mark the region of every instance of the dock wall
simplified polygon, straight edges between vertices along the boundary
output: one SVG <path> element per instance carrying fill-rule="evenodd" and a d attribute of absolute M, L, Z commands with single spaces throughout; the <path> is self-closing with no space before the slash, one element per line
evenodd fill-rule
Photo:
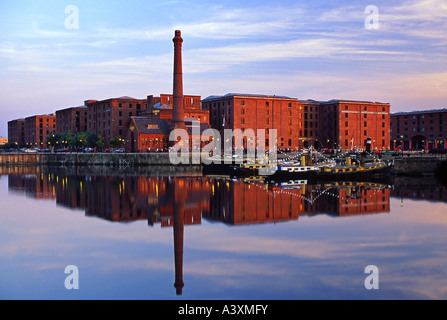
<path fill-rule="evenodd" d="M 88 171 L 93 168 L 97 172 L 101 172 L 105 174 L 111 174 L 111 173 L 156 175 L 160 174 L 167 175 L 202 175 L 202 165 L 172 165 L 168 153 L 138 154 L 125 153 L 121 154 L 117 153 L 108 153 L 98 154 L 88 153 L 42 154 L 9 153 L 7 154 L 0 154 L 0 167 L 7 167 L 12 168 L 33 166 L 44 167 L 50 167 L 68 170 L 72 170 L 76 167 L 76 172 Z"/>
<path fill-rule="evenodd" d="M 136 166 L 159 165 L 171 165 L 168 153 L 137 154 L 127 153 L 122 154 L 116 153 L 103 153 L 99 154 L 89 153 L 80 153 L 48 154 L 36 154 L 12 153 L 10 154 L 0 154 L 0 165 L 36 165 L 69 166 L 83 165 L 96 166 Z"/>
<path fill-rule="evenodd" d="M 41 154 L 8 153 L 6 154 L 0 154 L 0 166 L 43 166 L 66 167 L 89 167 L 128 168 L 137 168 L 141 169 L 154 167 L 163 168 L 163 171 L 173 171 L 184 170 L 180 167 L 186 167 L 190 170 L 201 170 L 201 164 L 176 166 L 172 164 L 169 157 L 169 153 L 125 153 L 121 154 L 117 153 L 103 153 L 99 154 L 91 153 Z M 437 157 L 427 156 L 425 157 L 414 157 L 398 158 L 394 159 L 393 173 L 396 175 L 431 175 L 438 174 L 446 169 L 440 171 L 440 168 L 445 168 L 447 163 L 447 157 Z M 189 163 L 192 163 L 191 157 Z"/>

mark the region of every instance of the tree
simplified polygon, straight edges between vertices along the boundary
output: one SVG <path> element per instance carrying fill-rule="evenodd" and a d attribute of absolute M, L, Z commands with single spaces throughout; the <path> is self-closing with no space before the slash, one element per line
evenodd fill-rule
<path fill-rule="evenodd" d="M 98 137 L 98 140 L 96 142 L 96 147 L 100 148 L 101 150 L 104 146 L 104 138 L 100 135 L 96 136 Z"/>
<path fill-rule="evenodd" d="M 45 142 L 45 147 L 56 147 L 54 146 L 62 145 L 62 137 L 63 135 L 59 133 L 50 133 L 47 138 Z"/>
<path fill-rule="evenodd" d="M 70 131 L 67 131 L 62 134 L 58 133 L 51 133 L 47 138 L 46 143 L 45 141 L 46 146 L 55 147 L 53 146 L 69 147 L 70 149 L 91 148 L 103 148 L 104 144 L 104 138 L 100 135 L 93 132 L 78 132 L 74 133 Z"/>
<path fill-rule="evenodd" d="M 87 132 L 77 132 L 74 137 L 73 147 L 76 148 L 83 148 L 87 146 Z"/>
<path fill-rule="evenodd" d="M 0 149 L 8 150 L 11 149 L 17 149 L 18 147 L 17 143 L 9 142 L 5 144 L 0 146 Z"/>
<path fill-rule="evenodd" d="M 123 139 L 119 136 L 116 137 L 110 140 L 110 146 L 113 148 L 121 148 L 123 146 L 124 140 L 125 139 Z"/>
<path fill-rule="evenodd" d="M 70 148 L 73 148 L 75 140 L 75 137 L 71 131 L 66 131 L 63 135 L 63 144 L 66 146 Z"/>

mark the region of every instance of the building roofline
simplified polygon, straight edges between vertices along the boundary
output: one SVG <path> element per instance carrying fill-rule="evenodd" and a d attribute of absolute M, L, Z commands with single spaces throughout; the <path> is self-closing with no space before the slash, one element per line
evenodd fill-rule
<path fill-rule="evenodd" d="M 54 113 L 50 114 L 46 114 L 34 115 L 26 117 L 25 120 L 30 118 L 37 117 L 56 117 L 56 114 Z"/>
<path fill-rule="evenodd" d="M 187 97 L 192 97 L 201 98 L 201 96 L 199 95 L 195 95 L 185 94 L 182 96 Z M 173 94 L 172 93 L 168 94 L 164 93 L 165 94 L 159 94 L 161 95 L 157 98 L 161 98 L 161 96 L 173 96 Z M 152 96 L 155 97 L 157 96 L 149 95 L 148 97 Z"/>
<path fill-rule="evenodd" d="M 392 113 L 391 116 L 408 115 L 422 114 L 437 113 L 445 113 L 447 112 L 447 108 L 442 108 L 444 109 L 433 109 L 421 110 L 417 110 L 405 112 L 400 112 Z"/>
<path fill-rule="evenodd" d="M 83 106 L 71 107 L 66 108 L 57 110 L 56 112 L 66 111 L 76 109 L 86 109 L 87 111 L 88 107 L 84 105 Z"/>
<path fill-rule="evenodd" d="M 285 96 L 270 95 L 254 94 L 234 93 L 229 93 L 225 95 L 212 95 L 202 100 L 203 101 L 221 100 L 222 99 L 239 97 L 243 98 L 272 99 L 294 100 L 298 100 L 297 98 L 293 98 Z"/>
<path fill-rule="evenodd" d="M 324 105 L 324 104 L 343 103 L 354 103 L 369 104 L 373 104 L 390 105 L 390 103 L 379 102 L 373 101 L 351 100 L 345 99 L 332 99 L 328 101 L 319 101 L 311 99 L 304 100 L 300 100 L 297 98 L 295 98 L 284 96 L 268 95 L 254 94 L 229 93 L 225 95 L 213 95 L 206 98 L 201 101 L 204 102 L 217 100 L 221 100 L 227 98 L 232 98 L 237 97 L 246 98 L 277 99 L 290 100 L 297 101 L 301 103 L 308 103 Z"/>
<path fill-rule="evenodd" d="M 320 103 L 320 104 L 324 104 L 341 103 L 354 103 L 371 104 L 377 104 L 390 105 L 390 103 L 379 102 L 375 101 L 369 101 L 357 100 L 339 99 L 330 99 L 332 100 L 321 102 Z"/>
<path fill-rule="evenodd" d="M 141 99 L 125 96 L 121 96 L 123 97 L 117 97 L 104 99 L 102 100 L 90 99 L 85 101 L 85 104 L 103 103 L 109 101 L 115 100 L 124 101 L 147 101 L 147 98 L 141 98 Z"/>
<path fill-rule="evenodd" d="M 9 120 L 8 123 L 18 121 L 25 121 L 25 118 L 21 118 L 17 119 Z"/>

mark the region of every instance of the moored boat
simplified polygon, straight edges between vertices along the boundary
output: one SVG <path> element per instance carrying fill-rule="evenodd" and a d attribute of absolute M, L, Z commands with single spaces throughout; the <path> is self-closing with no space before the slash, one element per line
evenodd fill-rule
<path fill-rule="evenodd" d="M 389 175 L 393 164 L 392 161 L 376 161 L 374 162 L 361 164 L 359 165 L 350 165 L 350 163 L 345 163 L 347 164 L 328 167 L 322 166 L 318 172 L 317 177 L 319 179 L 339 179 L 364 178 L 383 177 Z"/>

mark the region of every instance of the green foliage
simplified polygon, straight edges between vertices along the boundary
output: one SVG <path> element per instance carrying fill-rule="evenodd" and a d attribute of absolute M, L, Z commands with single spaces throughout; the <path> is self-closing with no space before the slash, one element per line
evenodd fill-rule
<path fill-rule="evenodd" d="M 111 148 L 120 148 L 122 147 L 124 143 L 124 139 L 122 139 L 122 138 L 118 136 L 116 137 L 112 139 L 111 138 L 110 144 Z"/>
<path fill-rule="evenodd" d="M 9 142 L 5 144 L 0 146 L 0 149 L 6 150 L 13 149 L 17 149 L 18 147 L 15 143 Z"/>
<path fill-rule="evenodd" d="M 103 137 L 92 132 L 82 132 L 72 133 L 70 130 L 62 134 L 58 133 L 51 133 L 48 137 L 46 141 L 46 146 L 53 147 L 67 147 L 71 149 L 88 148 L 103 148 L 104 144 L 104 139 Z"/>

